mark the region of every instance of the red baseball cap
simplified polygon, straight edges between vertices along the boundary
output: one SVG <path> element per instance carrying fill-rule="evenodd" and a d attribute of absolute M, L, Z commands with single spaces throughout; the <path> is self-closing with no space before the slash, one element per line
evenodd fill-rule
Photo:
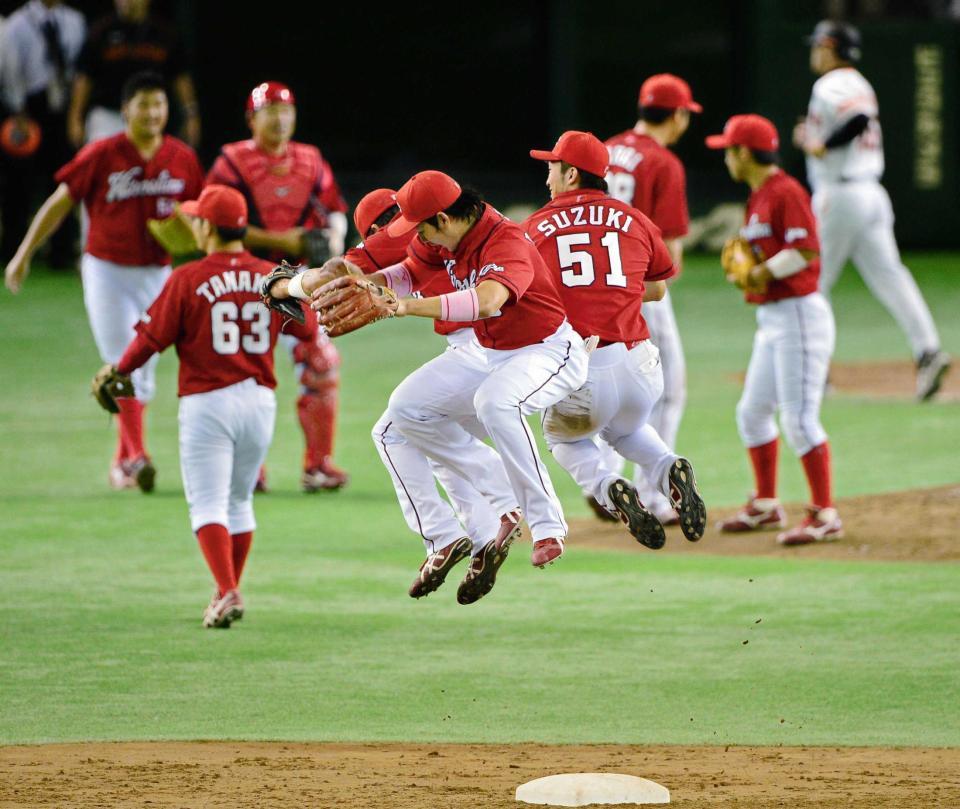
<path fill-rule="evenodd" d="M 581 170 L 601 177 L 605 175 L 609 161 L 609 153 L 606 146 L 595 136 L 589 132 L 571 130 L 563 133 L 558 140 L 552 151 L 531 150 L 529 154 L 534 159 L 546 161 L 561 161 L 569 164 Z"/>
<path fill-rule="evenodd" d="M 683 108 L 698 113 L 702 112 L 702 106 L 694 101 L 689 83 L 674 74 L 665 73 L 652 76 L 644 81 L 639 91 L 638 106 L 671 109 Z"/>
<path fill-rule="evenodd" d="M 707 147 L 714 149 L 724 149 L 737 144 L 754 150 L 775 152 L 779 150 L 779 139 L 776 127 L 769 119 L 753 114 L 733 115 L 726 123 L 722 134 L 708 136 L 705 140 Z"/>
<path fill-rule="evenodd" d="M 449 207 L 461 196 L 462 190 L 459 184 L 446 174 L 432 169 L 414 175 L 396 192 L 395 201 L 399 206 L 402 213 L 389 224 L 387 230 L 390 235 L 396 237 L 415 229 L 419 223 L 433 216 Z"/>
<path fill-rule="evenodd" d="M 280 103 L 295 105 L 295 98 L 289 87 L 279 82 L 269 81 L 258 85 L 251 91 L 246 103 L 246 112 L 255 112 L 271 104 Z"/>
<path fill-rule="evenodd" d="M 384 212 L 396 205 L 396 191 L 392 189 L 380 188 L 368 193 L 361 199 L 354 210 L 353 221 L 358 232 L 362 238 L 366 237 L 371 226 Z"/>
<path fill-rule="evenodd" d="M 180 207 L 181 212 L 187 215 L 203 218 L 218 226 L 228 228 L 241 228 L 247 226 L 248 214 L 246 201 L 243 195 L 237 190 L 229 186 L 217 184 L 212 184 L 205 187 L 197 200 L 184 202 Z"/>

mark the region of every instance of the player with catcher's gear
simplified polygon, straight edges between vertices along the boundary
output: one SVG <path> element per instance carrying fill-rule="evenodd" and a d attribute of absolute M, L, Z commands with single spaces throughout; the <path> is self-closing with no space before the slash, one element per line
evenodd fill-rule
<path fill-rule="evenodd" d="M 708 148 L 725 150 L 725 161 L 730 177 L 751 187 L 740 238 L 726 244 L 721 261 L 727 280 L 744 290 L 746 302 L 757 305 L 757 331 L 741 398 L 736 413 L 738 428 L 753 468 L 756 488 L 742 512 L 720 524 L 724 532 L 742 532 L 785 527 L 785 516 L 776 494 L 778 446 L 777 412 L 788 443 L 801 460 L 812 497 L 805 519 L 796 527 L 777 536 L 780 544 L 795 545 L 841 538 L 842 525 L 832 499 L 830 452 L 827 436 L 820 422 L 820 409 L 835 339 L 834 317 L 828 301 L 818 292 L 819 246 L 810 198 L 801 185 L 778 166 L 779 137 L 773 123 L 758 115 L 736 115 L 727 121 L 723 133 L 706 138 Z"/>
<path fill-rule="evenodd" d="M 233 186 L 246 197 L 251 218 L 244 244 L 256 255 L 278 264 L 283 259 L 317 268 L 331 256 L 342 255 L 347 228 L 346 205 L 331 167 L 317 147 L 293 140 L 297 117 L 296 100 L 290 87 L 271 81 L 259 84 L 251 91 L 246 104 L 246 118 L 253 137 L 223 146 L 205 181 Z M 296 406 L 305 443 L 301 487 L 307 492 L 339 489 L 348 483 L 348 475 L 334 464 L 333 453 L 338 401 L 340 357 L 329 337 L 318 331 L 311 342 L 297 341 L 285 333 L 280 340 L 293 356 L 300 388 Z M 257 486 L 259 490 L 267 489 L 264 471 Z"/>

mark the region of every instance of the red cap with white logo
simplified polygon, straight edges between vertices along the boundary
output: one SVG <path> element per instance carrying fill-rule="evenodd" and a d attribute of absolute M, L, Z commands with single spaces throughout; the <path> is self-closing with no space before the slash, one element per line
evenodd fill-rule
<path fill-rule="evenodd" d="M 641 86 L 638 98 L 638 105 L 644 107 L 652 107 L 670 109 L 682 108 L 698 113 L 702 112 L 702 106 L 693 99 L 690 85 L 683 79 L 673 74 L 665 73 L 649 77 Z"/>
<path fill-rule="evenodd" d="M 390 236 L 397 237 L 414 229 L 423 221 L 427 220 L 449 207 L 460 197 L 462 190 L 459 184 L 446 174 L 432 169 L 414 175 L 396 192 L 395 199 L 400 208 L 401 214 L 389 224 L 387 230 Z"/>
<path fill-rule="evenodd" d="M 598 176 L 604 176 L 608 167 L 609 153 L 606 146 L 591 133 L 579 131 L 567 131 L 560 136 L 552 151 L 531 150 L 529 155 L 535 159 L 552 162 L 562 161 L 583 171 Z"/>
<path fill-rule="evenodd" d="M 706 136 L 705 143 L 710 149 L 723 149 L 738 145 L 759 151 L 776 152 L 779 148 L 779 139 L 776 127 L 771 121 L 764 117 L 754 114 L 734 115 L 726 123 L 722 134 Z"/>
<path fill-rule="evenodd" d="M 205 187 L 197 200 L 184 202 L 180 207 L 181 212 L 186 215 L 203 218 L 220 227 L 229 228 L 241 228 L 247 226 L 247 205 L 244 196 L 237 190 L 228 186 L 217 184 L 212 184 Z"/>
<path fill-rule="evenodd" d="M 279 82 L 269 81 L 258 85 L 251 91 L 246 103 L 246 112 L 255 112 L 269 105 L 278 103 L 296 105 L 295 97 L 289 87 Z"/>

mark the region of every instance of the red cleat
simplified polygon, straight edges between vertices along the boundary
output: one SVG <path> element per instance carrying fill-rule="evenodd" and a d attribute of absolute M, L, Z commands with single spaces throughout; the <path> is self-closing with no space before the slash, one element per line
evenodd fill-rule
<path fill-rule="evenodd" d="M 563 538 L 549 538 L 540 540 L 534 542 L 531 557 L 531 564 L 536 567 L 543 568 L 560 558 L 564 551 L 564 543 Z"/>
<path fill-rule="evenodd" d="M 835 541 L 843 537 L 842 523 L 835 508 L 830 507 L 821 509 L 816 506 L 811 505 L 806 507 L 807 515 L 799 525 L 788 531 L 778 535 L 777 540 L 779 544 L 790 546 L 824 542 Z"/>
<path fill-rule="evenodd" d="M 724 533 L 742 533 L 761 530 L 768 530 L 782 528 L 786 523 L 786 515 L 778 500 L 774 498 L 760 499 L 751 495 L 745 507 L 736 515 L 721 522 L 718 527 Z"/>
<path fill-rule="evenodd" d="M 349 475 L 334 465 L 328 458 L 323 464 L 304 471 L 301 480 L 302 490 L 307 493 L 337 490 L 346 486 L 349 480 Z"/>

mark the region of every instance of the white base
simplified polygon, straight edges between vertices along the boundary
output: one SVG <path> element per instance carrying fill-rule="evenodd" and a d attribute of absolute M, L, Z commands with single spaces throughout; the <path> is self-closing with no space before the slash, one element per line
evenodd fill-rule
<path fill-rule="evenodd" d="M 595 804 L 668 804 L 670 800 L 669 791 L 661 785 L 649 780 L 628 775 L 593 773 L 574 773 L 544 777 L 520 785 L 516 791 L 516 800 L 531 804 L 574 807 Z"/>

